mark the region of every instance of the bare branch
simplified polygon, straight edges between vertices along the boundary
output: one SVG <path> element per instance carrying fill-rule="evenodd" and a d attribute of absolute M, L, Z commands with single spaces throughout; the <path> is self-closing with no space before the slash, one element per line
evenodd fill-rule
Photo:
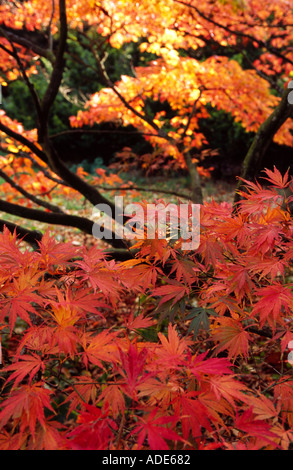
<path fill-rule="evenodd" d="M 121 131 L 113 129 L 114 130 L 104 129 L 106 130 L 100 129 L 69 129 L 57 133 L 55 134 L 50 135 L 50 139 L 53 139 L 60 136 L 73 134 L 77 133 L 86 134 L 114 134 L 131 135 L 135 135 L 139 134 L 143 136 L 150 137 L 158 137 L 164 139 L 165 139 L 165 136 L 159 136 L 158 134 L 152 133 L 145 133 L 137 131 Z"/>
<path fill-rule="evenodd" d="M 29 208 L 5 201 L 0 199 L 0 211 L 2 211 L 15 216 L 31 220 L 42 222 L 49 224 L 71 227 L 76 228 L 87 234 L 93 235 L 93 227 L 95 222 L 87 218 L 74 215 L 47 212 L 36 209 Z M 104 228 L 104 237 L 109 244 L 115 248 L 125 248 L 125 243 L 122 239 L 116 238 L 112 232 L 106 228 Z"/>
<path fill-rule="evenodd" d="M 20 58 L 16 48 L 15 46 L 9 37 L 4 33 L 6 38 L 9 42 L 12 48 L 12 52 L 11 54 L 15 59 L 21 72 L 23 79 L 26 84 L 34 102 L 38 118 L 38 122 L 40 121 L 41 113 L 40 101 L 34 86 L 31 82 L 28 77 L 24 66 Z"/>
<path fill-rule="evenodd" d="M 143 114 L 138 111 L 129 103 L 115 86 L 110 79 L 105 68 L 104 61 L 99 56 L 97 52 L 92 47 L 91 49 L 96 59 L 97 64 L 102 78 L 107 86 L 113 90 L 113 91 L 118 97 L 123 104 L 128 109 L 135 115 L 143 121 L 150 125 L 153 129 L 157 131 L 159 137 L 161 137 L 170 142 L 174 140 L 169 137 L 167 133 L 162 130 L 154 121 L 145 114 Z"/>
<path fill-rule="evenodd" d="M 174 191 L 168 190 L 164 190 L 156 188 L 150 188 L 133 186 L 111 187 L 106 187 L 98 185 L 95 185 L 95 187 L 100 189 L 104 191 L 113 191 L 118 190 L 116 191 L 133 190 L 147 192 L 167 194 L 176 196 L 180 198 L 189 199 L 190 199 L 190 196 Z"/>
<path fill-rule="evenodd" d="M 53 53 L 48 49 L 43 48 L 31 41 L 21 36 L 16 32 L 13 32 L 4 26 L 3 24 L 0 28 L 0 36 L 7 37 L 11 41 L 16 44 L 18 44 L 33 52 L 38 55 L 47 59 L 51 62 L 54 63 L 55 59 L 55 57 Z"/>

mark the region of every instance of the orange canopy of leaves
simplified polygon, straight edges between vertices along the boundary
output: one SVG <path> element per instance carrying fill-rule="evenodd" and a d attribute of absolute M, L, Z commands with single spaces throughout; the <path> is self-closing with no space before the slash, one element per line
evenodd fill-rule
<path fill-rule="evenodd" d="M 293 12 L 288 2 L 281 0 L 258 2 L 254 0 L 241 1 L 231 0 L 216 4 L 211 0 L 206 0 L 199 5 L 196 1 L 172 0 L 165 1 L 123 0 L 114 3 L 110 0 L 66 2 L 68 27 L 83 30 L 85 24 L 93 28 L 116 49 L 131 41 L 139 42 L 140 51 L 155 54 L 157 58 L 143 67 L 134 67 L 134 76 L 124 76 L 112 87 L 107 86 L 91 96 L 86 105 L 86 109 L 71 117 L 71 125 L 75 127 L 108 121 L 131 124 L 146 136 L 155 149 L 159 148 L 163 156 L 172 156 L 181 167 L 185 167 L 182 151 L 178 147 L 183 141 L 185 152 L 193 148 L 201 149 L 207 142 L 198 129 L 198 119 L 208 116 L 207 104 L 230 113 L 249 132 L 255 132 L 280 101 L 280 97 L 273 93 L 269 77 L 273 74 L 278 74 L 282 89 L 288 81 L 292 66 L 293 55 L 291 51 Z M 43 1 L 37 5 L 33 1 L 4 3 L 0 6 L 4 25 L 17 30 L 25 26 L 29 30 L 42 30 L 49 26 L 53 35 L 58 32 L 59 3 L 55 1 L 53 10 L 50 2 Z M 218 53 L 217 48 L 240 45 L 244 47 L 249 43 L 260 50 L 259 58 L 247 67 L 242 67 L 234 58 L 230 59 Z M 147 115 L 145 103 L 148 98 L 167 101 L 177 115 L 167 123 L 161 111 L 151 118 L 154 126 L 143 118 Z M 274 136 L 274 141 L 281 145 L 293 146 L 292 119 L 288 119 Z M 19 71 L 14 58 L 1 49 L 3 75 L 10 74 L 7 80 L 15 79 Z M 195 53 L 211 41 L 214 45 L 215 54 L 202 61 L 193 57 Z M 194 51 L 192 57 L 181 56 L 182 51 Z M 19 54 L 23 61 L 28 52 L 22 49 Z M 4 36 L 3 47 L 10 44 Z M 121 95 L 131 107 L 121 101 Z M 281 49 L 281 56 L 276 53 L 277 49 Z M 38 60 L 38 55 L 34 54 L 34 60 Z"/>

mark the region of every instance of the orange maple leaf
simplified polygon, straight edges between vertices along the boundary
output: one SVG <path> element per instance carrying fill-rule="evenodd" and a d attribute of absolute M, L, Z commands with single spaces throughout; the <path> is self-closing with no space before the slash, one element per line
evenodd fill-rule
<path fill-rule="evenodd" d="M 14 370 L 15 372 L 10 375 L 6 382 L 14 381 L 13 388 L 15 387 L 28 375 L 28 379 L 30 384 L 35 375 L 41 370 L 43 373 L 45 370 L 45 364 L 41 357 L 36 354 L 31 353 L 30 355 L 26 354 L 19 357 L 17 361 L 13 364 L 6 366 L 4 370 L 6 371 L 10 371 Z"/>
<path fill-rule="evenodd" d="M 211 329 L 212 337 L 214 341 L 219 343 L 215 350 L 218 353 L 225 350 L 228 350 L 228 355 L 229 359 L 235 360 L 239 355 L 247 359 L 248 355 L 248 350 L 249 342 L 251 338 L 248 332 L 245 330 L 240 322 L 232 318 L 226 317 L 221 317 L 215 322 Z"/>
<path fill-rule="evenodd" d="M 2 410 L 0 413 L 0 429 L 7 424 L 11 418 L 14 419 L 14 423 L 19 423 L 21 434 L 28 428 L 34 437 L 37 423 L 45 425 L 46 421 L 45 410 L 46 408 L 54 414 L 55 412 L 50 402 L 51 391 L 43 387 L 43 383 L 34 383 L 29 385 L 24 385 L 18 390 L 12 393 L 2 404 Z"/>

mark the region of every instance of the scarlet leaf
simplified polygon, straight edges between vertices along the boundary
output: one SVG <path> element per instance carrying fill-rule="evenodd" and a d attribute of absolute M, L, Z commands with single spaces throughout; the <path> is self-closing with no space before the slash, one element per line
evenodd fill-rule
<path fill-rule="evenodd" d="M 45 411 L 46 408 L 54 413 L 53 409 L 50 402 L 50 398 L 51 392 L 47 389 L 43 388 L 43 384 L 37 383 L 29 385 L 25 385 L 19 390 L 13 392 L 10 397 L 5 400 L 2 404 L 2 410 L 0 413 L 0 428 L 6 425 L 6 424 L 11 418 L 15 420 L 16 423 L 19 423 L 21 432 L 27 429 L 31 432 L 34 437 L 35 434 L 37 422 L 44 426 L 46 422 Z"/>
<path fill-rule="evenodd" d="M 206 357 L 208 353 L 199 354 L 193 357 L 190 363 L 190 370 L 199 378 L 201 374 L 206 375 L 204 374 L 211 375 L 216 375 L 221 376 L 225 374 L 231 374 L 231 363 L 227 359 L 223 358 L 208 358 Z"/>
<path fill-rule="evenodd" d="M 287 171 L 285 175 L 283 177 L 282 175 L 275 165 L 273 171 L 266 169 L 263 171 L 265 172 L 267 176 L 262 179 L 266 179 L 276 187 L 282 189 L 288 186 L 290 182 L 289 179 L 289 168 Z"/>
<path fill-rule="evenodd" d="M 283 312 L 289 312 L 291 308 L 293 300 L 293 296 L 291 290 L 287 287 L 275 281 L 272 285 L 258 289 L 256 293 L 261 298 L 256 303 L 251 313 L 252 316 L 259 315 L 261 327 L 267 321 L 274 329 L 278 319 L 279 319 L 283 316 Z"/>
<path fill-rule="evenodd" d="M 74 450 L 104 450 L 109 446 L 109 442 L 115 437 L 114 432 L 117 428 L 117 424 L 112 419 L 108 417 L 108 412 L 103 412 L 98 408 L 88 404 L 84 404 L 85 411 L 80 414 L 78 418 L 79 425 L 72 431 L 67 434 L 70 447 Z"/>
<path fill-rule="evenodd" d="M 89 362 L 103 368 L 103 361 L 108 362 L 115 361 L 115 353 L 118 353 L 118 347 L 115 341 L 117 337 L 116 333 L 105 330 L 100 333 L 96 335 L 83 335 L 81 339 L 81 344 L 84 351 L 82 355 L 84 363 L 87 367 Z"/>
<path fill-rule="evenodd" d="M 162 296 L 162 297 L 159 303 L 159 307 L 162 303 L 164 303 L 172 299 L 172 305 L 179 301 L 181 299 L 185 296 L 189 294 L 189 287 L 188 287 L 181 283 L 174 280 L 169 279 L 168 284 L 157 288 L 153 289 L 152 294 L 154 296 Z"/>
<path fill-rule="evenodd" d="M 138 441 L 137 439 L 138 449 L 143 448 L 144 442 L 146 438 L 151 450 L 169 450 L 169 447 L 166 442 L 166 439 L 178 441 L 182 441 L 182 439 L 177 433 L 173 431 L 171 427 L 165 426 L 173 423 L 173 426 L 178 420 L 178 418 L 174 416 L 159 416 L 159 410 L 155 408 L 149 415 L 146 420 L 138 416 L 139 423 L 130 434 L 138 434 Z"/>
<path fill-rule="evenodd" d="M 227 375 L 223 376 L 212 375 L 208 378 L 208 382 L 211 390 L 214 393 L 217 400 L 220 400 L 220 398 L 224 398 L 235 410 L 236 406 L 236 403 L 241 401 L 245 403 L 248 401 L 249 403 L 249 398 L 247 395 L 248 389 L 245 385 L 238 381 L 232 376 Z"/>
<path fill-rule="evenodd" d="M 11 374 L 7 380 L 7 382 L 14 381 L 14 388 L 23 380 L 25 376 L 29 375 L 28 379 L 30 383 L 35 375 L 40 371 L 44 372 L 45 368 L 45 364 L 42 360 L 41 357 L 35 354 L 25 355 L 20 356 L 18 361 L 14 364 L 9 365 L 5 367 L 5 370 L 8 371 L 14 370 L 15 372 Z"/>
<path fill-rule="evenodd" d="M 147 351 L 144 347 L 142 350 L 138 351 L 137 347 L 131 343 L 127 351 L 126 352 L 120 349 L 119 350 L 121 362 L 122 367 L 118 369 L 120 373 L 124 378 L 125 382 L 124 390 L 130 397 L 135 398 L 136 387 L 137 388 L 139 384 L 146 380 L 149 375 L 150 374 L 144 373 L 146 363 L 147 355 Z"/>
<path fill-rule="evenodd" d="M 274 445 L 276 447 L 274 440 L 277 437 L 276 434 L 271 431 L 270 425 L 262 420 L 256 419 L 253 415 L 252 408 L 247 410 L 241 415 L 236 417 L 235 424 L 237 428 L 251 436 L 263 439 Z"/>
<path fill-rule="evenodd" d="M 174 405 L 175 411 L 181 418 L 183 437 L 187 442 L 189 437 L 190 431 L 195 439 L 200 436 L 202 428 L 212 431 L 212 427 L 209 418 L 209 413 L 207 408 L 197 398 L 200 393 L 191 391 L 183 393 L 177 395 L 174 401 Z"/>

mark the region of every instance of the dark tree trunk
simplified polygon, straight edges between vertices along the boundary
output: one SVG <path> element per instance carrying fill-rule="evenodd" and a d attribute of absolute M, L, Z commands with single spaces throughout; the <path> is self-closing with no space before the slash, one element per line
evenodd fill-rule
<path fill-rule="evenodd" d="M 293 116 L 293 104 L 289 103 L 288 97 L 291 90 L 288 87 L 285 91 L 279 104 L 268 118 L 262 123 L 243 161 L 240 178 L 252 181 L 263 167 L 266 153 L 276 133 L 285 122 L 289 118 Z M 240 199 L 239 190 L 241 190 L 243 186 L 243 181 L 240 179 L 236 191 L 234 201 L 234 208 Z"/>

